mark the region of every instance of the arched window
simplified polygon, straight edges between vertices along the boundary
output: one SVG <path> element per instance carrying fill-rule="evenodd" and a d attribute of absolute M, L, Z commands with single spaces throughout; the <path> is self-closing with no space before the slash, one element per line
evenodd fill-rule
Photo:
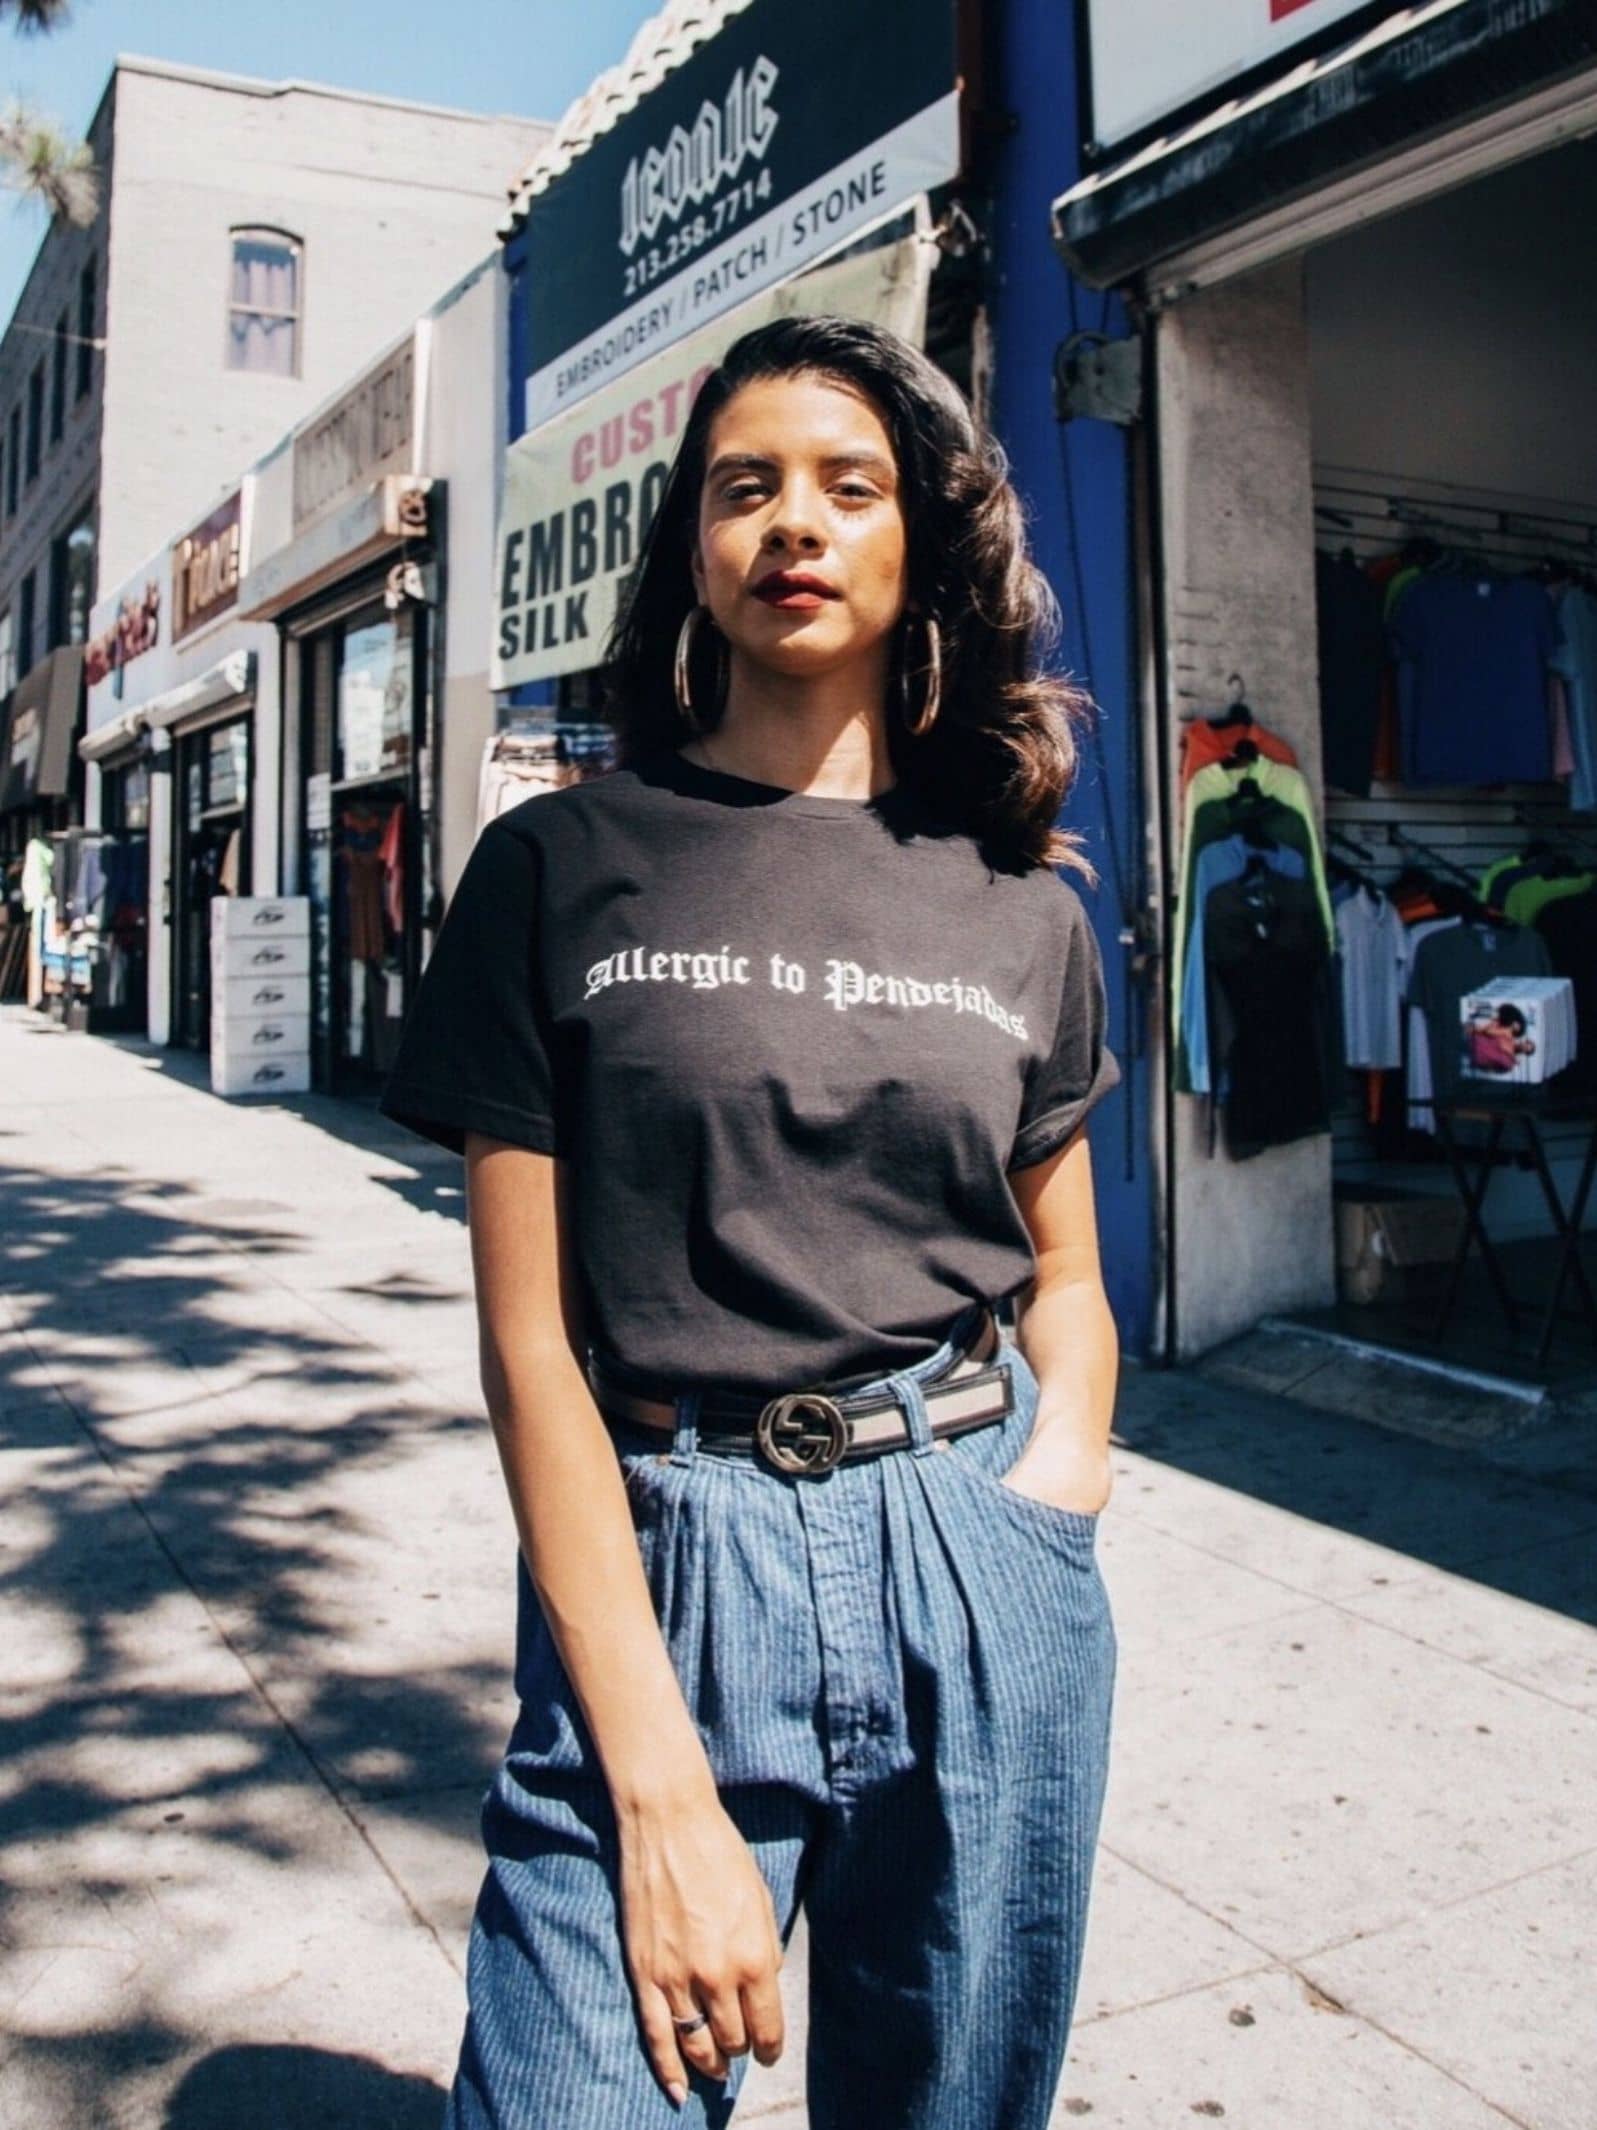
<path fill-rule="evenodd" d="M 299 375 L 302 248 L 298 239 L 283 231 L 267 227 L 238 227 L 231 232 L 231 273 L 228 322 L 227 363 L 230 368 L 288 377 Z"/>

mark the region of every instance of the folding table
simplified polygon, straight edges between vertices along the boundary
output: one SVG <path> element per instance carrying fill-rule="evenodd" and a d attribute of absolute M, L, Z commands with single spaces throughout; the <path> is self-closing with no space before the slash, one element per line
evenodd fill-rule
<path fill-rule="evenodd" d="M 1494 1168 L 1500 1165 L 1505 1133 L 1514 1125 L 1521 1133 L 1528 1162 L 1536 1174 L 1559 1246 L 1535 1355 L 1538 1367 L 1546 1361 L 1567 1286 L 1573 1281 L 1581 1315 L 1597 1340 L 1597 1298 L 1581 1257 L 1581 1228 L 1597 1170 L 1597 1102 L 1561 1103 L 1551 1092 L 1538 1089 L 1454 1098 L 1434 1104 L 1436 1132 L 1464 1209 L 1465 1224 L 1432 1335 L 1441 1338 L 1456 1306 L 1471 1250 L 1477 1251 L 1512 1333 L 1518 1334 L 1522 1304 L 1515 1300 L 1500 1260 L 1484 1227 L 1483 1208 Z M 1541 1126 L 1551 1121 L 1578 1123 L 1585 1131 L 1585 1146 L 1577 1181 L 1567 1207 L 1562 1203 L 1547 1154 Z M 1475 1147 L 1460 1141 L 1456 1127 L 1465 1124 L 1486 1126 L 1485 1143 Z"/>

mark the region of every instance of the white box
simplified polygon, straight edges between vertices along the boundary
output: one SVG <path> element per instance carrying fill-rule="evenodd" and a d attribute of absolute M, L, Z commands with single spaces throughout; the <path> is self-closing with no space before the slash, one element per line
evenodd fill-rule
<path fill-rule="evenodd" d="M 210 902 L 211 935 L 213 942 L 219 938 L 256 937 L 287 937 L 308 934 L 310 929 L 309 898 L 305 896 L 247 897 L 215 895 Z"/>
<path fill-rule="evenodd" d="M 211 1052 L 232 1058 L 292 1055 L 308 1051 L 310 1041 L 308 1012 L 289 1015 L 249 1015 L 226 1020 L 213 1016 L 211 1028 Z"/>
<path fill-rule="evenodd" d="M 1572 982 L 1566 977 L 1498 977 L 1460 1000 L 1461 1077 L 1482 1085 L 1516 1086 L 1541 1084 L 1563 1070 L 1575 1054 L 1575 1017 Z"/>
<path fill-rule="evenodd" d="M 311 1084 L 311 1067 L 308 1051 L 285 1056 L 230 1058 L 214 1051 L 211 1060 L 211 1082 L 213 1093 L 229 1096 L 248 1094 L 281 1094 L 309 1091 Z"/>
<path fill-rule="evenodd" d="M 310 1008 L 310 989 L 308 973 L 285 974 L 270 970 L 259 970 L 250 974 L 226 976 L 212 987 L 212 1021 L 231 1021 L 265 1014 L 284 1015 L 308 1015 Z"/>
<path fill-rule="evenodd" d="M 213 984 L 253 975 L 308 976 L 310 968 L 311 942 L 308 933 L 281 937 L 253 937 L 246 934 L 212 941 L 211 968 Z"/>

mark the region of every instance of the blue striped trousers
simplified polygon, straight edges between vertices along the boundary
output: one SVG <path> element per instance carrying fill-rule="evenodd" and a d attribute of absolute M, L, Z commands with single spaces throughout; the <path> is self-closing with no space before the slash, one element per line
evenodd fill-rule
<path fill-rule="evenodd" d="M 805 2068 L 811 2130 L 1045 2130 L 1065 2060 L 1105 1783 L 1117 1645 L 1089 1516 L 1042 1504 L 999 1483 L 1032 1431 L 1037 1379 L 1005 1331 L 1017 1397 L 1009 1418 L 934 1444 L 921 1392 L 960 1352 L 965 1318 L 937 1354 L 881 1380 L 905 1409 L 912 1445 L 805 1479 L 697 1448 L 693 1393 L 680 1397 L 674 1443 L 631 1423 L 611 1422 L 659 1621 L 723 1800 L 767 1878 L 785 1944 L 802 1903 L 811 1949 Z M 617 1841 L 608 1792 L 581 1713 L 523 1566 L 517 1644 L 518 1719 L 482 1813 L 489 1864 L 470 1934 L 466 2025 L 446 2130 L 719 2130 L 730 2122 L 749 2057 L 735 2057 L 724 2085 L 694 2071 L 680 2112 L 662 2092 L 644 2052 L 621 1940 Z"/>

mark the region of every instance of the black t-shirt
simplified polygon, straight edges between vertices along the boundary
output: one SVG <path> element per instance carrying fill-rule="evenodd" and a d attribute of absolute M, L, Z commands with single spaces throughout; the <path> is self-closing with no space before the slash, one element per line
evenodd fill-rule
<path fill-rule="evenodd" d="M 765 1392 L 880 1373 L 927 1357 L 966 1304 L 1010 1294 L 1034 1272 L 1031 1241 L 1004 1172 L 1055 1151 L 1119 1075 L 1104 1043 L 1105 1001 L 1098 949 L 1080 899 L 1052 868 L 994 869 L 970 835 L 939 822 L 903 784 L 869 801 L 807 795 L 695 765 L 667 747 L 618 770 L 521 802 L 484 828 L 462 874 L 411 1008 L 381 1106 L 386 1115 L 459 1152 L 468 1128 L 570 1161 L 575 1241 L 589 1335 L 597 1352 L 660 1382 Z"/>

